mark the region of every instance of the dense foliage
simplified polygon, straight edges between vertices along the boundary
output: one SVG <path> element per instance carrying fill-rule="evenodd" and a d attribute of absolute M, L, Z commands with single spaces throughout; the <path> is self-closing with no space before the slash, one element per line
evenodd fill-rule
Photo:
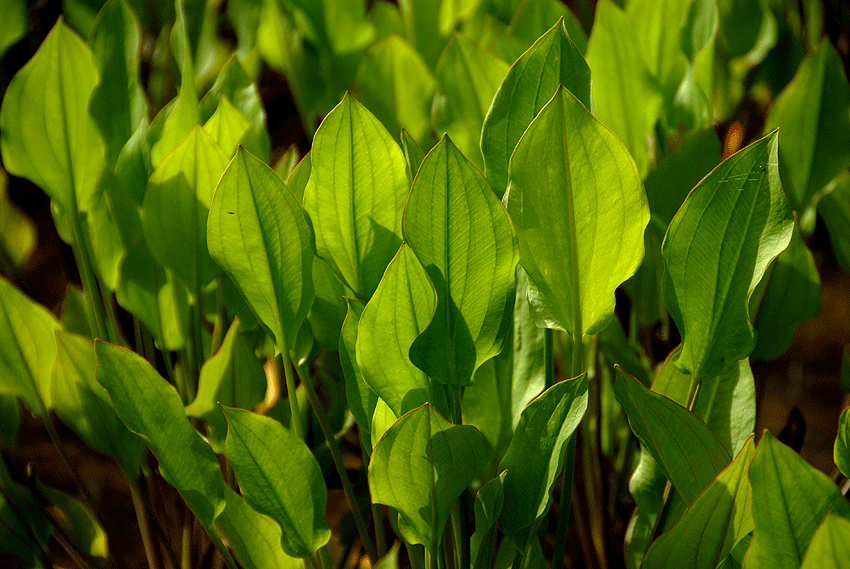
<path fill-rule="evenodd" d="M 646 0 L 577 2 L 577 15 L 557 0 L 230 0 L 224 4 L 199 0 L 65 0 L 63 13 L 26 64 L 7 80 L 0 113 L 0 154 L 7 174 L 29 180 L 48 195 L 57 232 L 72 249 L 83 288 L 71 287 L 56 315 L 0 277 L 0 445 L 7 459 L 17 446 L 22 410 L 41 419 L 78 484 L 74 495 L 49 487 L 8 460 L 0 467 L 0 554 L 18 567 L 51 567 L 59 548 L 79 567 L 121 566 L 123 536 L 104 532 L 104 511 L 63 449 L 58 422 L 72 429 L 88 447 L 115 460 L 129 485 L 148 567 L 412 567 L 416 569 L 588 567 L 839 568 L 850 559 L 850 506 L 841 487 L 767 432 L 755 434 L 756 390 L 749 359 L 771 360 L 786 352 L 801 322 L 819 313 L 821 284 L 806 238 L 824 222 L 838 263 L 850 272 L 850 90 L 841 57 L 822 27 L 832 3 L 773 0 Z M 308 154 L 273 147 L 256 81 L 271 68 L 284 74 L 312 148 Z M 1 229 L 6 274 L 24 262 L 33 242 L 25 221 L 11 216 Z M 28 35 L 26 1 L 5 0 L 0 55 Z M 843 414 L 835 445 L 835 464 L 850 477 L 850 416 Z M 149 490 L 162 480 L 181 497 L 176 525 Z M 745 132 L 738 117 L 744 105 L 766 113 L 762 132 Z M 343 519 L 327 514 L 332 491 L 344 492 Z"/>

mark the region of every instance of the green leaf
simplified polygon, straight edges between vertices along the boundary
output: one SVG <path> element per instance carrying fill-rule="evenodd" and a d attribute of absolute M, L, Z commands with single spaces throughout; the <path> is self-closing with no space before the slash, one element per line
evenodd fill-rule
<path fill-rule="evenodd" d="M 52 516 L 56 523 L 78 551 L 90 556 L 108 558 L 107 536 L 97 518 L 88 507 L 70 495 L 57 489 L 44 485 L 37 477 L 34 481 L 35 490 L 41 498 L 49 502 Z"/>
<path fill-rule="evenodd" d="M 207 220 L 210 204 L 215 187 L 228 164 L 228 157 L 215 142 L 201 127 L 197 125 L 191 132 L 184 142 L 161 162 L 149 180 L 143 204 L 143 230 L 151 254 L 164 267 L 171 270 L 180 277 L 193 295 L 219 274 L 221 269 L 211 259 L 207 247 Z"/>
<path fill-rule="evenodd" d="M 219 453 L 223 452 L 227 424 L 218 403 L 229 406 L 251 409 L 264 399 L 266 387 L 266 378 L 262 366 L 244 337 L 240 332 L 242 322 L 237 318 L 232 323 L 218 351 L 215 355 L 208 359 L 201 368 L 197 394 L 193 402 L 184 409 L 188 416 L 201 418 L 210 426 L 207 435 L 214 450 Z"/>
<path fill-rule="evenodd" d="M 839 569 L 850 557 L 850 521 L 837 515 L 828 514 L 813 537 L 800 569 Z"/>
<path fill-rule="evenodd" d="M 304 561 L 286 555 L 281 546 L 281 528 L 274 520 L 250 507 L 245 499 L 232 490 L 229 486 L 225 486 L 226 507 L 216 521 L 216 525 L 225 538 L 242 567 L 246 569 L 301 569 Z"/>
<path fill-rule="evenodd" d="M 439 546 L 445 525 L 454 503 L 492 456 L 492 451 L 482 434 L 472 426 L 450 424 L 430 404 L 425 404 L 402 416 L 383 436 L 374 449 L 369 465 L 369 487 L 374 502 L 387 505 L 399 511 L 399 530 L 409 544 L 425 544 L 432 552 Z"/>
<path fill-rule="evenodd" d="M 94 60 L 100 72 L 101 80 L 93 90 L 89 107 L 91 114 L 105 140 L 108 164 L 114 165 L 121 150 L 148 114 L 148 106 L 146 96 L 139 78 L 139 58 L 141 34 L 139 23 L 132 9 L 126 0 L 110 0 L 103 5 L 93 24 L 88 40 L 94 56 Z"/>
<path fill-rule="evenodd" d="M 25 406 L 33 415 L 40 416 L 52 408 L 51 386 L 51 373 L 57 351 L 55 332 L 61 328 L 59 321 L 45 308 L 32 300 L 4 278 L 0 277 L 0 392 L 21 398 Z"/>
<path fill-rule="evenodd" d="M 341 329 L 346 315 L 347 309 L 344 287 L 337 279 L 329 265 L 321 259 L 313 258 L 312 276 L 315 292 L 315 298 L 307 316 L 312 335 L 318 343 L 334 350 L 338 347 Z"/>
<path fill-rule="evenodd" d="M 105 148 L 98 128 L 89 113 L 89 101 L 99 77 L 89 47 L 60 18 L 30 61 L 14 76 L 6 91 L 0 111 L 0 129 L 3 133 L 0 143 L 4 167 L 11 174 L 29 179 L 38 186 L 67 213 L 85 212 L 95 204 L 100 192 L 99 181 L 105 162 Z"/>
<path fill-rule="evenodd" d="M 312 173 L 304 193 L 303 207 L 309 214 L 316 237 L 316 251 L 332 268 L 340 280 L 362 300 L 368 300 L 376 289 L 386 267 L 395 254 L 401 242 L 403 209 L 409 191 L 404 158 L 398 146 L 380 122 L 364 107 L 347 94 L 324 120 L 314 139 L 312 153 Z"/>
<path fill-rule="evenodd" d="M 409 246 L 403 245 L 389 266 L 378 288 L 361 314 L 356 341 L 356 360 L 365 382 L 399 417 L 429 400 L 439 409 L 446 410 L 443 399 L 434 400 L 442 392 L 434 393 L 426 374 L 413 364 L 408 354 L 414 341 L 430 323 L 436 307 L 436 295 L 426 272 Z"/>
<path fill-rule="evenodd" d="M 649 69 L 642 56 L 634 22 L 612 0 L 602 0 L 598 3 L 592 32 L 588 44 L 586 58 L 593 77 L 593 93 L 594 115 L 620 138 L 633 156 L 642 178 L 647 174 L 649 166 L 649 152 L 647 137 L 652 131 L 660 112 L 662 101 L 662 95 L 660 89 L 651 76 Z"/>
<path fill-rule="evenodd" d="M 499 353 L 509 329 L 514 297 L 514 278 L 519 255 L 515 232 L 507 212 L 483 177 L 461 153 L 447 136 L 426 157 L 419 169 L 406 207 L 404 224 L 407 241 L 428 274 L 437 292 L 437 304 L 432 323 L 412 344 L 410 359 L 433 380 L 450 385 L 471 385 L 474 372 L 481 364 Z"/>
<path fill-rule="evenodd" d="M 506 454 L 499 465 L 498 471 L 508 470 L 504 483 L 504 504 L 499 520 L 499 528 L 516 543 L 524 543 L 529 525 L 546 514 L 551 503 L 551 493 L 556 479 L 561 471 L 567 441 L 577 428 L 587 409 L 588 396 L 586 373 L 576 378 L 560 382 L 549 388 L 527 406 L 521 416 Z"/>
<path fill-rule="evenodd" d="M 772 360 L 783 354 L 790 346 L 802 322 L 808 319 L 817 317 L 820 311 L 821 299 L 821 286 L 820 279 L 813 255 L 801 237 L 799 225 L 795 223 L 792 238 L 788 246 L 775 260 L 767 270 L 768 277 L 762 279 L 758 286 L 764 288 L 753 325 L 757 333 L 757 343 L 751 357 L 762 360 Z M 758 296 L 758 287 L 752 297 Z M 750 313 L 756 312 L 752 307 Z"/>
<path fill-rule="evenodd" d="M 850 176 L 843 176 L 837 183 L 835 188 L 818 202 L 818 207 L 817 211 L 827 227 L 834 252 L 838 263 L 846 272 L 850 272 Z"/>
<path fill-rule="evenodd" d="M 109 291 L 114 290 L 117 285 L 120 264 L 126 251 L 124 240 L 120 233 L 121 225 L 128 218 L 115 216 L 115 202 L 110 200 L 111 188 L 101 193 L 97 201 L 86 213 L 82 224 L 83 238 L 88 240 L 93 263 L 100 283 Z M 140 220 L 137 209 L 134 204 L 124 204 L 135 210 L 129 213 L 136 219 L 128 220 L 127 225 L 133 224 L 136 231 L 141 229 Z M 138 237 L 137 233 L 133 238 Z"/>
<path fill-rule="evenodd" d="M 128 249 L 120 267 L 116 298 L 119 305 L 139 319 L 155 338 L 159 347 L 174 351 L 179 350 L 184 346 L 189 325 L 188 306 L 185 287 L 174 273 L 163 268 L 152 256 L 143 237 L 139 237 Z"/>
<path fill-rule="evenodd" d="M 12 394 L 0 394 L 0 449 L 11 453 L 17 446 L 18 433 L 21 421 L 21 413 L 17 397 Z"/>
<path fill-rule="evenodd" d="M 7 470 L 6 464 L 3 460 L 0 464 L 0 495 L 0 555 L 13 557 L 26 563 L 26 567 L 40 569 L 47 566 L 42 564 L 41 560 L 47 560 L 47 543 L 52 529 L 50 520 L 31 492 L 25 491 L 12 481 Z"/>
<path fill-rule="evenodd" d="M 586 50 L 588 39 L 577 18 L 565 4 L 557 0 L 526 0 L 519 3 L 510 20 L 508 31 L 513 35 L 520 39 L 528 46 L 534 43 L 562 18 L 572 40 L 582 55 Z"/>
<path fill-rule="evenodd" d="M 244 498 L 254 509 L 275 519 L 281 526 L 281 545 L 287 554 L 294 557 L 307 557 L 326 544 L 330 537 L 330 531 L 325 521 L 327 491 L 318 462 L 304 442 L 273 419 L 235 408 L 223 407 L 228 423 L 226 454 L 236 473 Z"/>
<path fill-rule="evenodd" d="M 232 279 L 279 350 L 284 352 L 295 348 L 297 333 L 309 310 L 314 298 L 312 275 L 313 256 L 310 229 L 302 209 L 284 184 L 270 168 L 241 148 L 222 177 L 210 208 L 207 239 L 212 257 Z"/>
<path fill-rule="evenodd" d="M 493 550 L 495 545 L 495 537 L 496 523 L 503 507 L 504 499 L 503 484 L 507 471 L 503 471 L 499 476 L 491 480 L 479 489 L 475 498 L 474 508 L 475 530 L 470 540 L 470 556 L 473 561 L 472 569 L 489 569 L 492 565 Z"/>
<path fill-rule="evenodd" d="M 597 121 L 569 91 L 561 88 L 532 122 L 516 147 L 510 163 L 510 180 L 505 200 L 519 237 L 520 263 L 529 275 L 529 296 L 538 326 L 565 330 L 578 337 L 599 332 L 614 315 L 614 290 L 636 271 L 643 257 L 643 233 L 650 219 L 646 196 L 634 161 L 614 134 Z"/>
<path fill-rule="evenodd" d="M 373 45 L 364 55 L 358 68 L 356 78 L 362 103 L 372 111 L 394 137 L 398 137 L 402 128 L 407 129 L 415 139 L 422 140 L 429 138 L 431 130 L 430 109 L 435 83 L 434 77 L 423 58 L 405 39 L 393 34 Z"/>
<path fill-rule="evenodd" d="M 731 461 L 731 455 L 701 419 L 674 401 L 649 390 L 617 366 L 617 380 L 615 384 L 615 395 L 626 411 L 633 432 L 663 470 L 673 486 L 687 504 L 691 503 L 699 494 Z"/>
<path fill-rule="evenodd" d="M 654 541 L 643 562 L 648 567 L 675 567 L 683 569 L 714 569 L 731 551 L 735 544 L 754 529 L 751 509 L 752 498 L 747 477 L 751 459 L 756 450 L 752 435 L 731 464 L 720 473 L 699 495 L 672 530 L 664 534 Z"/>
<path fill-rule="evenodd" d="M 465 35 L 455 32 L 440 58 L 435 73 L 437 84 L 431 112 L 432 122 L 438 135 L 448 133 L 466 157 L 479 169 L 483 169 L 483 159 L 480 148 L 482 126 L 493 99 L 509 68 L 507 63 L 482 49 Z"/>
<path fill-rule="evenodd" d="M 792 80 L 776 98 L 770 110 L 765 127 L 766 131 L 781 128 L 782 143 L 779 152 L 780 168 L 790 207 L 801 215 L 805 209 L 812 206 L 813 195 L 840 172 L 850 166 L 850 85 L 845 75 L 841 59 L 831 42 L 824 38 L 811 55 L 804 59 Z"/>
<path fill-rule="evenodd" d="M 367 440 L 371 429 L 371 420 L 379 397 L 364 380 L 356 359 L 356 343 L 358 332 L 358 327 L 365 305 L 354 299 L 347 299 L 348 308 L 340 336 L 339 349 L 339 357 L 344 376 L 346 396 L 349 408 L 356 421 L 362 441 Z M 362 445 L 367 455 L 371 453 L 372 444 Z"/>
<path fill-rule="evenodd" d="M 6 51 L 19 40 L 26 35 L 28 28 L 27 3 L 23 0 L 0 0 L 0 10 L 4 15 L 4 25 L 0 31 L 0 58 L 2 58 Z"/>
<path fill-rule="evenodd" d="M 251 126 L 247 119 L 241 113 L 229 100 L 225 95 L 221 95 L 216 111 L 204 125 L 204 129 L 225 152 L 227 156 L 231 157 L 236 153 L 237 147 L 247 135 Z"/>
<path fill-rule="evenodd" d="M 508 164 L 517 142 L 535 117 L 562 85 L 572 92 L 587 109 L 592 109 L 590 70 L 568 33 L 563 18 L 541 37 L 511 67 L 495 96 L 483 124 L 481 145 L 487 177 L 498 195 L 503 195 L 508 183 Z"/>
<path fill-rule="evenodd" d="M 95 346 L 97 357 L 96 378 L 108 392 L 117 414 L 129 429 L 144 438 L 157 460 L 162 477 L 178 491 L 186 503 L 211 536 L 216 535 L 212 530 L 212 523 L 225 507 L 224 486 L 218 461 L 210 446 L 189 422 L 177 391 L 142 358 L 127 349 L 97 340 Z"/>
<path fill-rule="evenodd" d="M 693 189 L 668 228 L 662 247 L 665 269 L 662 286 L 666 304 L 682 335 L 684 347 L 675 362 L 683 372 L 693 374 L 698 382 L 728 372 L 739 359 L 747 358 L 757 343 L 749 320 L 747 304 L 750 295 L 762 277 L 769 262 L 786 248 L 791 238 L 793 221 L 785 200 L 777 170 L 777 132 L 747 147 L 721 163 Z"/>
<path fill-rule="evenodd" d="M 303 198 L 305 189 L 310 177 L 312 168 L 312 156 L 309 151 L 295 166 L 286 181 L 288 187 L 296 197 L 299 203 L 303 203 Z"/>
<path fill-rule="evenodd" d="M 744 568 L 771 567 L 775 569 L 796 568 L 800 566 L 815 532 L 830 512 L 850 520 L 850 506 L 835 485 L 827 476 L 810 465 L 794 451 L 775 439 L 769 432 L 765 432 L 750 466 L 749 478 L 752 489 L 752 509 L 755 526 L 752 543 L 744 560 Z"/>
<path fill-rule="evenodd" d="M 401 136 L 401 145 L 407 165 L 406 171 L 409 182 L 412 185 L 419 168 L 425 157 L 425 153 L 421 147 L 406 129 L 402 129 Z"/>
<path fill-rule="evenodd" d="M 96 357 L 93 339 L 62 331 L 56 331 L 56 342 L 58 347 L 55 365 L 53 369 L 52 395 L 57 416 L 67 425 L 72 428 L 89 447 L 115 459 L 129 478 L 137 477 L 144 462 L 146 447 L 144 441 L 129 431 L 117 416 L 107 393 L 95 380 Z"/>
<path fill-rule="evenodd" d="M 446 43 L 446 40 L 440 29 L 440 15 L 442 0 L 400 0 L 398 4 L 400 13 L 407 39 L 423 57 L 432 69 L 436 67 L 438 59 Z"/>
<path fill-rule="evenodd" d="M 848 473 L 850 473 L 850 410 L 845 409 L 842 413 L 839 419 L 839 426 L 836 439 L 834 445 L 834 461 L 840 472 L 849 478 Z"/>

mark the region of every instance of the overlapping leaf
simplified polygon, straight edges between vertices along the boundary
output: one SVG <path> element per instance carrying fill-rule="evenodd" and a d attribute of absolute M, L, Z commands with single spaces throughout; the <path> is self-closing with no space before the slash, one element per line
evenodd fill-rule
<path fill-rule="evenodd" d="M 236 473 L 243 496 L 253 508 L 275 519 L 281 526 L 281 544 L 287 554 L 296 557 L 307 557 L 328 542 L 330 534 L 325 518 L 327 491 L 318 462 L 304 442 L 273 419 L 240 409 L 223 407 L 228 424 L 226 454 Z"/>
<path fill-rule="evenodd" d="M 298 331 L 314 299 L 312 276 L 313 255 L 310 229 L 303 211 L 292 194 L 270 168 L 241 148 L 222 177 L 211 204 L 207 235 L 211 255 L 237 285 L 264 328 L 281 351 L 294 349 Z"/>
<path fill-rule="evenodd" d="M 425 404 L 402 416 L 384 435 L 375 447 L 369 465 L 369 484 L 373 501 L 393 507 L 400 512 L 399 530 L 409 544 L 424 544 L 433 551 L 439 545 L 445 525 L 452 507 L 460 495 L 492 456 L 492 451 L 484 436 L 473 427 L 466 425 L 453 425 L 447 421 L 429 404 Z"/>
<path fill-rule="evenodd" d="M 494 98 L 483 124 L 481 146 L 487 177 L 497 194 L 502 196 L 508 185 L 508 165 L 514 149 L 521 136 L 537 114 L 549 101 L 561 84 L 571 91 L 587 109 L 592 109 L 590 69 L 568 34 L 563 18 L 540 38 L 512 65 Z"/>
<path fill-rule="evenodd" d="M 304 194 L 303 204 L 311 219 L 316 238 L 316 252 L 329 264 L 340 279 L 362 299 L 367 300 L 375 291 L 386 267 L 397 251 L 401 241 L 403 211 L 409 188 L 402 152 L 383 126 L 366 108 L 347 95 L 325 118 L 315 136 L 311 154 L 312 172 Z"/>
<path fill-rule="evenodd" d="M 427 272 L 436 290 L 437 304 L 432 323 L 412 344 L 410 359 L 433 380 L 451 385 L 470 385 L 475 371 L 482 363 L 498 354 L 509 331 L 514 295 L 514 277 L 519 255 L 515 231 L 506 211 L 484 178 L 461 153 L 447 136 L 427 156 L 419 168 L 405 212 L 405 233 L 408 243 Z"/>
<path fill-rule="evenodd" d="M 769 262 L 786 248 L 791 238 L 793 223 L 779 179 L 777 165 L 777 133 L 773 132 L 724 161 L 695 187 L 669 226 L 662 248 L 666 268 L 662 285 L 666 303 L 682 335 L 683 348 L 675 363 L 681 370 L 696 376 L 698 381 L 728 372 L 738 360 L 746 358 L 755 346 L 755 338 L 748 314 L 749 296 L 762 277 Z"/>
<path fill-rule="evenodd" d="M 828 514 L 823 522 L 814 535 L 800 569 L 839 569 L 850 556 L 850 523 L 847 519 L 834 514 Z"/>
<path fill-rule="evenodd" d="M 635 272 L 643 257 L 643 233 L 650 219 L 646 196 L 634 161 L 616 136 L 590 115 L 586 108 L 567 89 L 561 88 L 527 129 L 511 157 L 509 185 L 505 200 L 519 237 L 520 263 L 529 275 L 529 296 L 538 326 L 562 329 L 580 337 L 602 330 L 613 315 L 615 289 Z"/>

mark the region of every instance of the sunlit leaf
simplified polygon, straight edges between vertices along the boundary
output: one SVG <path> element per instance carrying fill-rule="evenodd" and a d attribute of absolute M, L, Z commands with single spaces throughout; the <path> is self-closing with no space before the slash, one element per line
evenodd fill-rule
<path fill-rule="evenodd" d="M 519 3 L 510 20 L 508 31 L 513 35 L 522 40 L 526 46 L 533 44 L 541 36 L 562 18 L 564 18 L 564 25 L 575 45 L 582 54 L 586 51 L 588 38 L 577 18 L 565 4 L 557 0 L 525 0 Z"/>
<path fill-rule="evenodd" d="M 562 84 L 588 109 L 592 109 L 590 70 L 568 33 L 563 18 L 541 37 L 511 67 L 495 96 L 483 124 L 481 146 L 488 179 L 498 195 L 503 195 L 508 185 L 508 163 L 518 141 L 536 115 L 551 99 Z"/>
<path fill-rule="evenodd" d="M 309 214 L 316 237 L 316 251 L 333 269 L 340 279 L 362 299 L 367 300 L 375 291 L 386 267 L 397 251 L 401 241 L 403 209 L 409 190 L 403 154 L 396 143 L 376 118 L 350 95 L 346 95 L 340 104 L 325 118 L 315 136 L 311 153 L 312 173 L 304 193 L 303 207 Z"/>
<path fill-rule="evenodd" d="M 298 331 L 313 301 L 312 263 L 313 259 L 310 229 L 302 209 L 284 184 L 270 168 L 241 148 L 222 177 L 211 204 L 207 235 L 211 256 L 234 281 L 261 323 L 280 351 L 294 350 Z"/>
<path fill-rule="evenodd" d="M 407 165 L 406 172 L 411 185 L 425 156 L 424 151 L 415 139 L 410 134 L 407 130 L 402 129 L 401 136 L 401 145 Z"/>
<path fill-rule="evenodd" d="M 560 382 L 547 389 L 524 409 L 505 456 L 499 464 L 498 471 L 508 470 L 504 483 L 504 503 L 499 520 L 499 528 L 516 543 L 523 543 L 531 523 L 545 515 L 551 503 L 551 492 L 556 479 L 561 472 L 566 444 L 585 414 L 588 400 L 587 378 L 584 374 L 574 379 Z"/>
<path fill-rule="evenodd" d="M 833 455 L 835 464 L 843 474 L 849 478 L 848 473 L 850 473 L 850 410 L 846 409 L 842 413 L 839 419 L 839 426 L 834 446 L 834 451 Z"/>
<path fill-rule="evenodd" d="M 515 231 L 506 210 L 483 177 L 461 153 L 447 136 L 427 156 L 419 168 L 406 208 L 404 225 L 407 241 L 426 271 L 436 290 L 437 304 L 433 320 L 426 330 L 413 342 L 410 359 L 433 380 L 451 385 L 470 385 L 475 371 L 482 363 L 498 354 L 509 331 L 514 295 L 514 277 L 519 255 Z"/>
<path fill-rule="evenodd" d="M 76 33 L 60 18 L 30 61 L 13 78 L 6 90 L 0 110 L 0 146 L 4 167 L 11 174 L 29 179 L 56 201 L 65 213 L 85 212 L 96 203 L 100 191 L 99 180 L 105 164 L 105 147 L 96 123 L 89 114 L 89 100 L 99 77 L 90 49 Z"/>
<path fill-rule="evenodd" d="M 318 462 L 304 442 L 273 419 L 239 409 L 223 407 L 228 423 L 226 453 L 236 473 L 243 496 L 253 508 L 275 519 L 282 526 L 281 544 L 287 554 L 296 557 L 307 557 L 328 542 L 330 531 L 325 521 L 327 491 Z"/>
<path fill-rule="evenodd" d="M 375 447 L 369 465 L 369 485 L 373 501 L 393 507 L 400 512 L 399 529 L 408 543 L 425 545 L 433 551 L 440 543 L 444 527 L 454 503 L 483 466 L 491 459 L 492 451 L 481 433 L 469 425 L 453 425 L 444 419 L 431 405 L 425 404 L 402 416 L 384 435 Z"/>
<path fill-rule="evenodd" d="M 827 514 L 825 519 L 814 535 L 800 569 L 839 569 L 850 557 L 850 523 L 847 519 L 834 514 Z"/>
<path fill-rule="evenodd" d="M 234 155 L 237 148 L 249 131 L 251 125 L 238 109 L 234 106 L 225 95 L 221 95 L 216 111 L 204 125 L 204 129 L 230 158 Z"/>
<path fill-rule="evenodd" d="M 55 332 L 61 328 L 61 324 L 48 310 L 25 295 L 4 278 L 0 278 L 0 392 L 20 397 L 28 411 L 37 417 L 52 408 L 51 385 L 52 369 L 57 351 Z"/>
<path fill-rule="evenodd" d="M 565 330 L 578 337 L 601 331 L 613 315 L 615 289 L 635 272 L 643 257 L 643 234 L 649 220 L 646 196 L 633 160 L 616 136 L 594 118 L 566 88 L 561 88 L 528 128 L 518 144 L 510 162 L 510 180 L 505 200 L 519 237 L 520 263 L 529 275 L 529 296 L 538 326 Z"/>
<path fill-rule="evenodd" d="M 794 451 L 775 439 L 769 432 L 765 432 L 750 466 L 749 478 L 752 489 L 752 509 L 755 526 L 752 543 L 744 560 L 744 568 L 771 567 L 775 569 L 796 568 L 800 566 L 815 532 L 830 512 L 850 520 L 850 506 L 835 485 L 827 476 L 810 465 Z"/>
<path fill-rule="evenodd" d="M 683 372 L 695 375 L 698 381 L 726 373 L 741 359 L 746 358 L 755 346 L 756 340 L 749 320 L 747 304 L 751 293 L 761 279 L 769 262 L 786 248 L 791 238 L 793 222 L 785 200 L 777 169 L 777 135 L 775 131 L 724 161 L 695 187 L 670 224 L 662 248 L 666 271 L 662 283 L 665 302 L 682 335 L 683 347 L 675 363 Z"/>
<path fill-rule="evenodd" d="M 399 0 L 398 5 L 406 36 L 408 40 L 424 58 L 432 69 L 436 67 L 438 59 L 446 42 L 446 38 L 441 34 L 439 17 L 442 0 Z"/>

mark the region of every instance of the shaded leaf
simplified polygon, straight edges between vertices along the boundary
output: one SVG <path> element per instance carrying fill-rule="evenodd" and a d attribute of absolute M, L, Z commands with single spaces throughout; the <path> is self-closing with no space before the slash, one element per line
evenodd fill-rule
<path fill-rule="evenodd" d="M 339 355 L 344 377 L 347 404 L 357 424 L 362 441 L 368 440 L 368 436 L 371 431 L 371 421 L 379 397 L 364 380 L 356 359 L 356 344 L 359 322 L 365 305 L 354 299 L 347 299 L 348 308 L 340 336 L 339 349 Z M 364 451 L 367 455 L 371 453 L 372 444 L 363 445 Z"/>
<path fill-rule="evenodd" d="M 529 297 L 538 326 L 565 330 L 579 337 L 603 330 L 613 315 L 615 289 L 635 272 L 643 256 L 643 234 L 650 218 L 646 197 L 634 162 L 616 136 L 590 115 L 586 108 L 567 89 L 561 88 L 527 129 L 511 158 L 509 185 L 505 200 L 519 237 L 520 263 L 529 275 Z"/>
<path fill-rule="evenodd" d="M 99 523 L 96 517 L 87 506 L 67 493 L 45 485 L 36 478 L 34 482 L 35 489 L 40 496 L 51 504 L 47 508 L 55 522 L 61 529 L 78 551 L 94 557 L 108 558 L 107 537 L 103 527 Z"/>
<path fill-rule="evenodd" d="M 551 493 L 556 479 L 561 471 L 566 444 L 583 417 L 587 408 L 587 378 L 585 373 L 577 378 L 560 382 L 547 389 L 524 409 L 507 451 L 498 468 L 500 472 L 504 470 L 508 471 L 504 481 L 504 505 L 499 520 L 499 526 L 510 539 L 517 543 L 524 543 L 530 524 L 546 514 L 551 503 Z"/>
<path fill-rule="evenodd" d="M 105 147 L 97 126 L 89 113 L 89 101 L 99 77 L 90 49 L 76 33 L 60 18 L 32 58 L 16 73 L 6 90 L 0 110 L 0 129 L 3 133 L 0 143 L 4 167 L 11 174 L 29 179 L 38 186 L 68 214 L 86 211 L 96 203 L 100 191 L 99 180 L 104 167 Z"/>
<path fill-rule="evenodd" d="M 551 99 L 562 84 L 588 109 L 592 109 L 590 69 L 568 34 L 564 19 L 560 20 L 533 44 L 511 67 L 498 90 L 483 124 L 481 146 L 487 177 L 497 194 L 502 196 L 508 185 L 508 165 L 516 144 L 534 118 Z"/>
<path fill-rule="evenodd" d="M 744 559 L 744 568 L 761 567 L 772 567 L 776 569 L 795 568 L 800 566 L 815 532 L 830 512 L 850 520 L 850 506 L 832 481 L 824 474 L 805 462 L 797 453 L 775 439 L 769 432 L 765 432 L 750 466 L 749 478 L 752 489 L 752 509 L 755 526 L 752 543 Z"/>
<path fill-rule="evenodd" d="M 302 209 L 284 184 L 270 168 L 241 148 L 223 175 L 211 203 L 207 234 L 211 256 L 233 280 L 277 348 L 284 352 L 295 348 L 297 333 L 309 310 L 314 298 L 312 275 L 313 256 L 310 229 Z"/>
<path fill-rule="evenodd" d="M 493 550 L 495 545 L 495 537 L 496 523 L 503 507 L 504 500 L 503 481 L 508 471 L 503 471 L 499 476 L 491 480 L 481 487 L 476 494 L 474 508 L 475 530 L 470 540 L 470 554 L 473 569 L 483 569 L 492 567 Z"/>
<path fill-rule="evenodd" d="M 793 222 L 785 200 L 777 169 L 777 136 L 775 132 L 732 156 L 719 165 L 694 188 L 670 224 L 662 246 L 662 252 L 666 268 L 662 285 L 666 304 L 682 335 L 683 349 L 674 363 L 684 372 L 692 374 L 700 381 L 728 372 L 738 360 L 746 358 L 755 346 L 756 340 L 749 320 L 747 304 L 750 295 L 762 277 L 769 262 L 786 248 L 791 238 Z"/>
<path fill-rule="evenodd" d="M 836 465 L 842 473 L 849 478 L 848 473 L 850 473 L 850 410 L 845 409 L 842 413 L 839 419 L 839 426 L 834 446 L 833 458 Z"/>
<path fill-rule="evenodd" d="M 424 545 L 433 551 L 439 545 L 448 516 L 456 500 L 492 456 L 492 451 L 481 433 L 470 425 L 453 425 L 447 421 L 429 404 L 425 404 L 402 416 L 383 436 L 374 449 L 369 465 L 369 486 L 374 502 L 388 505 L 399 511 L 399 529 L 408 543 Z"/>
<path fill-rule="evenodd" d="M 834 190 L 821 199 L 818 203 L 818 213 L 825 223 L 830 235 L 830 240 L 838 263 L 845 271 L 850 272 L 850 176 L 845 176 L 838 181 Z"/>
<path fill-rule="evenodd" d="M 531 45 L 562 18 L 564 18 L 564 24 L 572 41 L 583 55 L 586 50 L 588 38 L 577 18 L 565 4 L 557 0 L 524 0 L 518 4 L 510 19 L 508 30 L 511 34 L 522 40 L 526 46 Z"/>
<path fill-rule="evenodd" d="M 509 330 L 514 298 L 514 277 L 519 256 L 516 234 L 507 212 L 484 178 L 461 153 L 447 136 L 426 157 L 419 169 L 406 207 L 404 224 L 406 240 L 429 275 L 437 293 L 437 304 L 433 319 L 424 332 L 415 339 L 410 351 L 410 360 L 433 380 L 451 385 L 470 385 L 475 371 L 482 363 L 498 354 Z"/>
<path fill-rule="evenodd" d="M 355 292 L 360 299 L 367 300 L 373 294 L 384 271 L 400 245 L 404 204 L 409 190 L 403 154 L 395 142 L 376 118 L 350 95 L 346 96 L 325 118 L 315 136 L 311 153 L 312 173 L 304 193 L 303 207 L 309 214 L 316 237 L 316 251 L 331 267 L 343 283 Z"/>
<path fill-rule="evenodd" d="M 325 521 L 327 491 L 319 465 L 308 447 L 299 438 L 272 419 L 239 409 L 223 407 L 228 423 L 226 454 L 236 473 L 243 496 L 253 508 L 275 519 L 280 525 L 282 531 L 280 543 L 287 554 L 296 557 L 307 557 L 328 542 L 330 531 Z"/>

